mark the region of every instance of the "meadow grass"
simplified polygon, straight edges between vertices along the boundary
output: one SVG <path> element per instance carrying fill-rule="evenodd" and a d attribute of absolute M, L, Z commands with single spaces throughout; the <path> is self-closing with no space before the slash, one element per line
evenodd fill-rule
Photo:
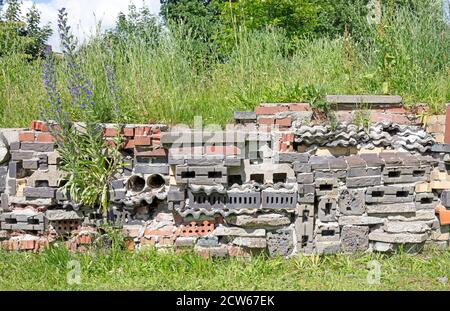
<path fill-rule="evenodd" d="M 251 110 L 261 102 L 288 102 L 309 101 L 304 87 L 312 86 L 324 94 L 400 94 L 407 106 L 423 103 L 429 105 L 431 113 L 441 113 L 445 102 L 450 101 L 450 26 L 440 22 L 431 1 L 418 1 L 419 13 L 414 13 L 403 8 L 383 21 L 382 25 L 369 27 L 364 37 L 358 39 L 347 35 L 336 38 L 303 39 L 294 47 L 281 31 L 273 30 L 250 31 L 240 28 L 236 30 L 234 47 L 225 59 L 211 52 L 209 66 L 199 65 L 198 56 L 194 54 L 196 41 L 175 28 L 161 36 L 157 45 L 149 45 L 134 37 L 114 46 L 110 50 L 105 48 L 99 35 L 81 50 L 84 71 L 95 87 L 95 99 L 103 121 L 162 122 L 171 124 L 182 123 L 191 124 L 195 115 L 203 116 L 204 123 L 225 124 L 231 120 L 233 111 Z M 0 58 L 0 127 L 26 126 L 31 119 L 39 118 L 39 113 L 43 106 L 48 105 L 42 78 L 42 60 L 28 62 L 13 55 Z M 108 89 L 104 75 L 104 64 L 114 64 L 119 90 L 121 115 L 120 120 L 114 120 L 109 112 L 112 105 L 108 99 Z M 65 67 L 61 64 L 57 66 L 60 91 L 67 97 Z M 81 115 L 77 107 L 67 107 L 74 120 L 80 119 Z"/>
<path fill-rule="evenodd" d="M 190 253 L 175 254 L 171 253 L 163 254 L 150 250 L 131 252 L 118 250 L 112 251 L 89 251 L 83 254 L 70 252 L 62 247 L 53 247 L 40 254 L 25 252 L 0 252 L 0 290 L 228 290 L 450 290 L 450 250 L 444 251 L 431 250 L 419 255 L 412 255 L 399 253 L 391 256 L 373 253 L 349 255 L 313 256 L 300 256 L 288 259 L 278 258 L 255 257 L 250 260 L 232 258 L 222 259 L 205 259 Z M 80 284 L 68 285 L 67 275 L 71 268 L 67 263 L 72 260 L 79 260 L 81 273 Z M 380 264 L 380 284 L 369 284 L 367 278 L 371 269 L 368 263 L 375 260 Z"/>

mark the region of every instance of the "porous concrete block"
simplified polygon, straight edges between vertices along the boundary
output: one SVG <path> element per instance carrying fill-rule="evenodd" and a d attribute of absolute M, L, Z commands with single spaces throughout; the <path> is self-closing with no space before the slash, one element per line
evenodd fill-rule
<path fill-rule="evenodd" d="M 22 142 L 21 145 L 21 150 L 27 151 L 44 152 L 52 152 L 54 149 L 54 143 L 36 142 Z"/>
<path fill-rule="evenodd" d="M 293 241 L 293 234 L 292 229 L 288 228 L 286 229 L 282 229 L 267 233 L 267 246 L 269 253 L 269 255 L 274 256 L 287 256 L 291 254 L 294 248 Z"/>
<path fill-rule="evenodd" d="M 250 237 L 237 237 L 231 242 L 235 245 L 243 247 L 252 248 L 266 248 L 267 244 L 266 238 Z"/>
<path fill-rule="evenodd" d="M 315 232 L 315 241 L 321 242 L 328 241 L 339 241 L 340 237 L 340 228 L 338 223 L 336 222 L 322 222 L 319 220 L 316 225 Z"/>
<path fill-rule="evenodd" d="M 318 219 L 323 222 L 332 222 L 337 220 L 336 216 L 337 210 L 337 198 L 338 197 L 329 195 L 330 196 L 323 196 L 319 198 L 318 209 Z"/>
<path fill-rule="evenodd" d="M 267 214 L 245 215 L 239 215 L 231 217 L 226 221 L 233 225 L 246 228 L 256 228 L 254 227 L 261 228 L 270 228 L 286 226 L 292 222 L 290 218 L 282 214 L 272 213 Z"/>
<path fill-rule="evenodd" d="M 374 231 L 369 234 L 369 241 L 377 241 L 381 242 L 398 244 L 411 243 L 422 243 L 426 241 L 429 235 L 430 234 L 424 233 L 418 234 L 404 233 L 400 233 L 396 234 L 383 232 Z"/>
<path fill-rule="evenodd" d="M 311 165 L 307 163 L 295 162 L 293 164 L 293 168 L 294 172 L 299 173 L 310 173 L 312 172 Z"/>
<path fill-rule="evenodd" d="M 365 191 L 358 189 L 346 189 L 340 192 L 339 201 L 339 210 L 342 215 L 362 215 L 365 211 Z"/>
<path fill-rule="evenodd" d="M 343 225 L 341 232 L 341 244 L 343 252 L 351 252 L 349 253 L 360 251 L 364 251 L 368 249 L 369 245 L 369 237 L 368 239 L 369 232 L 369 228 L 366 226 L 361 226 Z"/>

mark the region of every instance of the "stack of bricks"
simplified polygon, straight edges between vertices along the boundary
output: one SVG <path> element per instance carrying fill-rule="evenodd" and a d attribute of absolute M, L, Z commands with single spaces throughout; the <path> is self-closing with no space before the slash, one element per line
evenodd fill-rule
<path fill-rule="evenodd" d="M 415 125 L 418 119 L 399 105 L 401 98 L 389 96 L 331 96 L 327 99 L 336 112 L 339 122 L 351 122 L 356 114 L 349 109 L 359 103 L 369 106 L 372 121 L 396 121 L 392 127 L 377 127 L 375 134 L 386 142 L 370 150 L 361 150 L 354 144 L 344 153 L 326 152 L 339 138 L 341 145 L 355 127 L 346 127 L 337 135 L 322 136 L 324 127 L 302 131 L 314 121 L 312 108 L 305 103 L 262 104 L 252 112 L 234 112 L 236 126 L 223 131 L 176 129 L 169 130 L 163 125 L 131 124 L 127 125 L 103 124 L 103 135 L 106 142 L 114 143 L 117 136 L 123 143 L 121 150 L 125 165 L 110 180 L 107 217 L 99 210 L 79 205 L 59 190 L 66 177 L 58 168 L 58 152 L 47 126 L 42 121 L 33 121 L 27 130 L 9 130 L 7 158 L 0 167 L 0 242 L 5 249 L 37 251 L 49 245 L 56 239 L 62 239 L 71 251 L 83 251 L 94 245 L 101 247 L 106 241 L 97 229 L 107 223 L 122 227 L 128 250 L 152 247 L 162 251 L 169 249 L 180 251 L 192 249 L 202 256 L 249 256 L 263 252 L 273 256 L 288 256 L 298 253 L 310 254 L 349 253 L 359 251 L 394 251 L 401 245 L 415 252 L 429 243 L 444 247 L 449 246 L 450 206 L 450 145 L 436 143 L 430 151 L 433 139 L 415 136 L 420 127 Z M 418 147 L 410 152 L 390 150 L 396 147 L 388 142 L 394 134 L 388 131 L 401 125 L 410 125 L 400 132 L 405 142 L 412 141 Z M 437 136 L 439 125 L 430 123 L 428 130 Z M 317 148 L 315 136 L 326 141 Z M 302 135 L 312 139 L 300 142 Z"/>

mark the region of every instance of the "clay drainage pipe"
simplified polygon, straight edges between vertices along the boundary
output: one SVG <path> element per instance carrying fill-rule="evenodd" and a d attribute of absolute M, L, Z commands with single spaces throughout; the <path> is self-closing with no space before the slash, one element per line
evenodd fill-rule
<path fill-rule="evenodd" d="M 149 176 L 147 180 L 147 184 L 150 188 L 154 189 L 158 189 L 165 185 L 165 180 L 163 176 L 159 174 L 153 174 Z"/>
<path fill-rule="evenodd" d="M 145 187 L 145 179 L 137 175 L 133 175 L 128 179 L 127 186 L 128 190 L 130 190 L 135 193 L 143 191 Z"/>

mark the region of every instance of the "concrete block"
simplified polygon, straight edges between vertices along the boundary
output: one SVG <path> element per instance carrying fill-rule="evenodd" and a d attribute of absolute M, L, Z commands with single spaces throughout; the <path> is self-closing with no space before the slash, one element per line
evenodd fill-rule
<path fill-rule="evenodd" d="M 109 200 L 112 201 L 118 201 L 126 198 L 126 195 L 127 191 L 124 187 L 123 189 L 115 189 L 109 190 Z"/>
<path fill-rule="evenodd" d="M 227 227 L 222 225 L 218 225 L 214 231 L 214 235 L 220 237 L 224 236 L 225 237 L 231 236 L 250 237 L 265 237 L 266 235 L 266 230 L 264 229 L 247 229 L 236 227 Z"/>
<path fill-rule="evenodd" d="M 415 182 L 429 182 L 430 178 L 431 166 L 421 167 L 395 167 L 384 167 L 383 172 L 383 182 L 386 184 L 414 183 Z"/>
<path fill-rule="evenodd" d="M 54 165 L 50 165 L 47 170 L 38 170 L 33 173 L 27 180 L 27 186 L 32 187 L 36 187 L 40 184 L 44 183 L 48 184 L 49 187 L 58 187 L 60 186 L 60 182 L 65 179 L 65 173 L 60 170 Z"/>
<path fill-rule="evenodd" d="M 335 179 L 345 179 L 347 175 L 347 171 L 345 170 L 338 170 L 334 169 L 332 170 L 315 170 L 314 173 L 314 178 L 317 179 L 330 179 L 328 178 Z"/>
<path fill-rule="evenodd" d="M 339 241 L 340 239 L 340 228 L 338 223 L 336 222 L 321 222 L 320 219 L 316 225 L 315 234 L 315 241 L 320 242 Z"/>
<path fill-rule="evenodd" d="M 440 197 L 442 205 L 446 207 L 446 208 L 450 208 L 450 190 L 445 190 L 441 192 L 441 197 Z"/>
<path fill-rule="evenodd" d="M 218 209 L 223 209 L 227 202 L 227 198 L 226 194 L 220 193 L 214 191 L 208 194 L 203 192 L 194 192 L 188 189 L 189 207 L 194 208 Z"/>
<path fill-rule="evenodd" d="M 29 159 L 23 160 L 22 165 L 24 169 L 26 169 L 37 170 L 39 167 L 39 159 L 38 159 L 32 158 L 34 159 Z"/>
<path fill-rule="evenodd" d="M 339 198 L 339 210 L 342 215 L 362 215 L 365 211 L 365 191 L 357 189 L 346 189 L 341 192 Z"/>
<path fill-rule="evenodd" d="M 11 160 L 14 161 L 21 161 L 26 159 L 30 159 L 34 157 L 34 152 L 32 151 L 11 151 Z"/>
<path fill-rule="evenodd" d="M 437 207 L 438 201 L 437 196 L 433 193 L 416 193 L 415 198 L 415 202 L 416 210 L 425 209 L 433 209 Z"/>
<path fill-rule="evenodd" d="M 186 190 L 171 186 L 168 193 L 167 198 L 168 201 L 184 201 L 186 197 Z"/>
<path fill-rule="evenodd" d="M 298 162 L 294 162 L 293 164 L 293 168 L 294 172 L 299 173 L 311 173 L 312 169 L 310 164 Z"/>
<path fill-rule="evenodd" d="M 56 189 L 55 188 L 45 187 L 40 187 L 36 188 L 32 187 L 26 187 L 23 189 L 23 193 L 25 197 L 36 198 L 55 198 Z"/>
<path fill-rule="evenodd" d="M 390 221 L 386 221 L 383 227 L 383 231 L 390 233 L 411 233 L 415 234 L 428 232 L 432 229 L 424 222 L 420 222 L 418 221 L 412 222 Z"/>
<path fill-rule="evenodd" d="M 354 252 L 367 250 L 369 246 L 369 237 L 368 239 L 369 232 L 369 228 L 366 226 L 358 226 L 346 225 L 342 227 L 341 234 L 341 241 L 342 251 L 352 253 Z"/>
<path fill-rule="evenodd" d="M 400 203 L 402 204 L 396 203 L 398 204 L 380 204 L 368 205 L 366 206 L 367 212 L 368 215 L 379 214 L 385 215 L 394 214 L 408 214 L 415 213 L 416 209 L 414 203 Z"/>
<path fill-rule="evenodd" d="M 15 196 L 17 192 L 17 183 L 15 178 L 11 178 L 7 179 L 7 187 L 9 195 Z"/>
<path fill-rule="evenodd" d="M 270 213 L 268 214 L 244 215 L 238 215 L 227 219 L 227 223 L 240 227 L 249 228 L 273 228 L 285 226 L 289 225 L 291 223 L 291 219 L 283 214 Z"/>
<path fill-rule="evenodd" d="M 124 180 L 120 179 L 115 180 L 111 181 L 111 185 L 112 189 L 121 189 L 125 188 L 125 185 Z"/>
<path fill-rule="evenodd" d="M 290 255 L 293 251 L 294 247 L 293 240 L 293 233 L 292 229 L 281 229 L 276 231 L 270 232 L 267 233 L 267 246 L 269 255 L 274 256 L 286 256 Z"/>
<path fill-rule="evenodd" d="M 303 204 L 307 204 L 314 203 L 315 201 L 315 185 L 313 184 L 299 184 L 298 187 L 298 202 Z"/>
<path fill-rule="evenodd" d="M 136 164 L 133 170 L 135 174 L 154 174 L 169 175 L 169 165 L 162 165 L 164 164 L 158 165 L 150 165 L 140 164 Z"/>
<path fill-rule="evenodd" d="M 198 237 L 177 237 L 174 244 L 176 248 L 177 247 L 179 248 L 186 247 L 194 247 L 195 243 L 196 244 Z"/>
<path fill-rule="evenodd" d="M 9 203 L 9 198 L 8 194 L 4 193 L 3 192 L 0 196 L 1 203 L 0 206 L 1 211 L 5 212 L 10 210 Z"/>
<path fill-rule="evenodd" d="M 328 179 L 315 179 L 316 195 L 319 196 L 329 195 L 333 195 L 337 194 L 337 187 L 338 183 L 336 178 L 330 178 Z"/>
<path fill-rule="evenodd" d="M 275 159 L 276 157 L 280 163 L 293 163 L 295 162 L 300 164 L 301 163 L 308 163 L 310 155 L 308 153 L 288 152 L 280 152 L 275 155 Z"/>
<path fill-rule="evenodd" d="M 338 200 L 336 196 L 330 196 L 323 196 L 319 198 L 318 209 L 318 219 L 323 222 L 333 222 L 337 220 L 336 216 L 337 208 L 337 200 Z"/>
<path fill-rule="evenodd" d="M 379 232 L 375 231 L 370 233 L 369 234 L 369 240 L 372 241 L 377 241 L 387 243 L 401 244 L 408 243 L 422 243 L 426 241 L 429 235 L 427 233 L 417 234 L 404 233 L 394 234 L 383 232 Z"/>
<path fill-rule="evenodd" d="M 240 236 L 233 239 L 232 243 L 235 245 L 250 248 L 260 248 L 265 249 L 267 245 L 267 243 L 266 238 L 252 237 L 240 237 Z"/>
<path fill-rule="evenodd" d="M 363 226 L 371 226 L 383 224 L 386 220 L 385 218 L 368 216 L 340 216 L 338 220 L 339 224 L 342 226 L 348 225 Z"/>
<path fill-rule="evenodd" d="M 27 151 L 44 152 L 52 152 L 54 149 L 54 143 L 34 142 L 22 142 L 21 145 L 21 150 Z"/>
<path fill-rule="evenodd" d="M 315 241 L 314 244 L 315 249 L 315 253 L 320 254 L 326 255 L 339 253 L 341 250 L 341 245 L 340 241 L 331 241 L 321 242 Z"/>
<path fill-rule="evenodd" d="M 361 177 L 347 177 L 346 182 L 347 187 L 350 188 L 358 188 L 376 186 L 381 185 L 381 176 L 363 176 Z"/>
<path fill-rule="evenodd" d="M 366 192 L 366 203 L 398 203 L 413 202 L 414 186 L 376 186 L 374 187 L 369 187 Z"/>

